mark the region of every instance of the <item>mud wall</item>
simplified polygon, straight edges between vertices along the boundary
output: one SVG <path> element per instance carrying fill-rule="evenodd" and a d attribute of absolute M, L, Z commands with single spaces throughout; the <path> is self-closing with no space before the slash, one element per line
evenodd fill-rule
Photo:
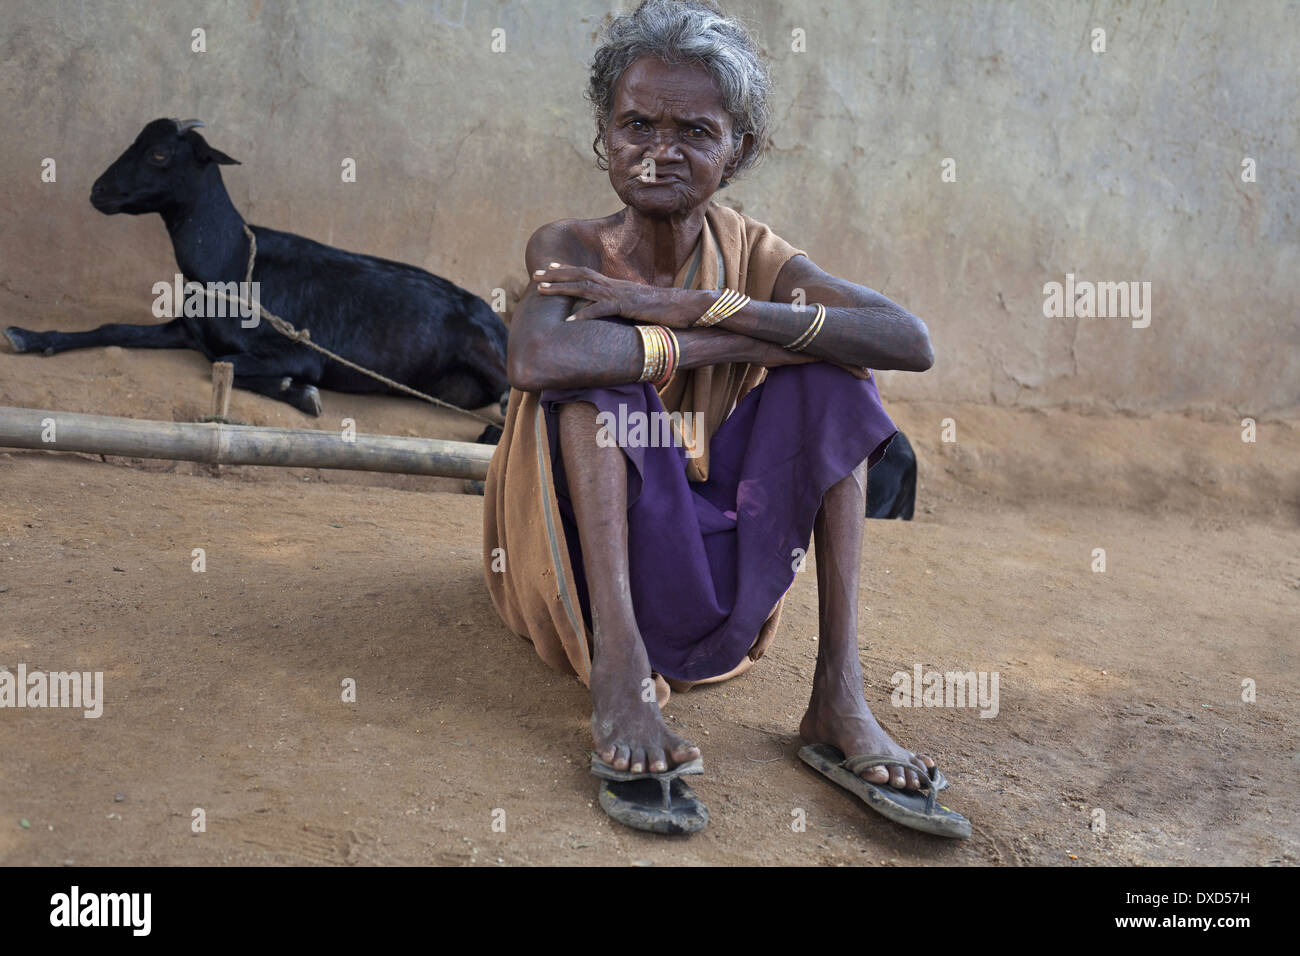
<path fill-rule="evenodd" d="M 1300 413 L 1300 203 L 1295 182 L 1300 108 L 1300 6 L 1293 2 L 900 2 L 736 0 L 726 7 L 751 23 L 769 56 L 777 85 L 774 148 L 762 166 L 719 196 L 772 226 L 829 270 L 882 290 L 928 321 L 938 361 L 928 374 L 885 373 L 881 380 L 887 397 L 1049 406 L 1071 403 L 1137 410 L 1190 409 L 1264 417 Z M 631 5 L 590 0 L 367 2 L 76 3 L 65 0 L 6 0 L 0 45 L 0 301 L 23 295 L 48 307 L 49 327 L 149 320 L 150 285 L 173 270 L 169 245 L 158 217 L 102 217 L 86 201 L 91 183 L 153 117 L 200 117 L 210 142 L 244 163 L 223 170 L 232 197 L 247 219 L 349 248 L 423 265 L 483 295 L 523 284 L 523 246 L 534 227 L 559 217 L 608 215 L 618 204 L 591 152 L 592 124 L 581 90 L 603 17 Z M 1150 283 L 1149 317 L 1044 317 L 1044 285 L 1075 281 Z M 45 158 L 56 160 L 56 182 L 41 181 Z M 356 161 L 356 183 L 340 176 L 346 157 Z M 195 29 L 204 30 L 205 52 L 193 51 Z M 1097 28 L 1105 31 L 1105 52 L 1095 52 Z"/>

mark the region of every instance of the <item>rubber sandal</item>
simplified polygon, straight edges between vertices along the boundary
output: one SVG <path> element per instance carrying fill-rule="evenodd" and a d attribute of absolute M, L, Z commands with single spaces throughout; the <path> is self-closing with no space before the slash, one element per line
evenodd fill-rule
<path fill-rule="evenodd" d="M 813 744 L 800 749 L 799 756 L 804 762 L 865 802 L 869 807 L 901 825 L 935 835 L 954 838 L 968 838 L 971 833 L 971 821 L 937 802 L 937 793 L 948 781 L 933 767 L 924 791 L 908 791 L 885 784 L 871 783 L 857 774 L 861 769 L 878 765 L 899 765 L 895 755 L 875 754 L 855 755 L 846 759 L 839 749 L 827 744 Z"/>
<path fill-rule="evenodd" d="M 614 820 L 634 829 L 665 834 L 689 834 L 704 829 L 709 821 L 708 811 L 693 790 L 680 779 L 683 775 L 703 774 L 703 758 L 697 758 L 661 773 L 636 773 L 618 770 L 591 753 L 591 773 L 602 780 L 597 795 L 601 808 Z"/>

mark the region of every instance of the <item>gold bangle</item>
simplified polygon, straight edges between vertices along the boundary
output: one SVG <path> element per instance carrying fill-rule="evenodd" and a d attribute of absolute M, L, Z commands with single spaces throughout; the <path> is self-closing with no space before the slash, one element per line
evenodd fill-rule
<path fill-rule="evenodd" d="M 657 324 L 654 329 L 661 342 L 662 350 L 660 364 L 652 384 L 656 384 L 666 376 L 672 362 L 671 345 L 667 328 Z"/>
<path fill-rule="evenodd" d="M 638 325 L 637 329 L 642 341 L 644 357 L 642 373 L 638 381 L 642 382 L 650 380 L 653 376 L 658 364 L 662 347 L 661 342 L 648 326 Z"/>
<path fill-rule="evenodd" d="M 816 306 L 817 312 L 807 329 L 800 336 L 784 347 L 796 351 L 803 351 L 813 340 L 820 331 L 823 325 L 826 310 L 823 304 L 818 303 Z"/>
<path fill-rule="evenodd" d="M 675 375 L 680 355 L 679 344 L 673 331 L 669 327 L 657 326 L 666 341 L 666 363 L 662 374 L 650 383 L 658 390 L 662 390 L 669 384 Z"/>
<path fill-rule="evenodd" d="M 752 299 L 728 287 L 701 317 L 695 321 L 694 326 L 703 328 L 714 325 L 748 305 Z"/>
<path fill-rule="evenodd" d="M 665 327 L 657 325 L 638 325 L 637 328 L 641 335 L 645 354 L 642 376 L 638 381 L 645 381 L 654 384 L 665 378 L 671 359 L 670 352 L 671 344 L 669 338 L 672 332 Z"/>
<path fill-rule="evenodd" d="M 654 343 L 654 363 L 650 365 L 650 377 L 645 380 L 653 383 L 663 372 L 664 354 L 663 337 L 659 333 L 659 329 L 652 325 L 646 325 L 646 333 Z"/>

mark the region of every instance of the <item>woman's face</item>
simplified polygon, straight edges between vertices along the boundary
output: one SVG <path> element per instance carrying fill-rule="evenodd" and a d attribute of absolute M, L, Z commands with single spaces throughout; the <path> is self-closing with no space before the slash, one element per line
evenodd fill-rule
<path fill-rule="evenodd" d="M 658 217 L 679 216 L 708 201 L 724 178 L 733 173 L 738 161 L 731 148 L 732 123 L 713 79 L 704 68 L 697 65 L 669 65 L 654 57 L 642 57 L 629 66 L 616 84 L 606 142 L 610 181 L 621 201 L 647 215 Z"/>

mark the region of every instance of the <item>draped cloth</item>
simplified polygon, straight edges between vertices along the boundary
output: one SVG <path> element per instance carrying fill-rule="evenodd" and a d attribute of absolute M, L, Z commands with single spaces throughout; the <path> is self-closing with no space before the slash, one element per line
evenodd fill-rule
<path fill-rule="evenodd" d="M 627 456 L 630 586 L 634 610 L 652 666 L 678 689 L 737 676 L 761 657 L 776 636 L 784 597 L 807 546 L 822 494 L 864 460 L 873 465 L 883 454 L 896 429 L 883 410 L 871 371 L 865 368 L 823 361 L 769 369 L 744 363 L 722 363 L 680 372 L 661 393 L 648 383 L 532 392 L 511 389 L 505 424 L 484 485 L 484 575 L 491 599 L 507 628 L 530 641 L 547 664 L 589 683 L 593 645 L 585 570 L 559 448 L 558 407 L 567 401 L 588 401 L 610 414 L 690 412 L 694 427 L 675 431 L 681 440 L 670 447 L 622 447 Z M 759 301 L 769 301 L 780 269 L 800 252 L 763 224 L 728 208 L 710 202 L 699 241 L 675 278 L 676 287 L 697 289 L 734 288 Z"/>

